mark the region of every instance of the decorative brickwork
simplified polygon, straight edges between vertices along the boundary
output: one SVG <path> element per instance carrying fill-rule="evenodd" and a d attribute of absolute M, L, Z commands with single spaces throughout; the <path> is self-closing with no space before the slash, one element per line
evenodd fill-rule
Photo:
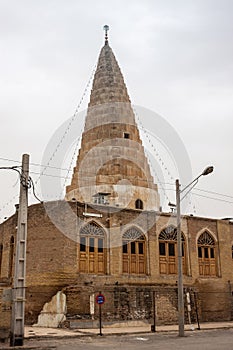
<path fill-rule="evenodd" d="M 141 200 L 141 205 L 139 209 L 159 209 L 159 198 L 157 187 L 154 183 L 144 151 L 126 87 L 120 69 L 110 46 L 106 44 L 101 51 L 95 75 L 82 138 L 81 148 L 79 152 L 76 166 L 74 169 L 71 185 L 67 187 L 66 196 L 67 201 L 73 198 L 88 203 L 98 202 L 98 192 L 102 197 L 102 204 L 120 207 L 137 208 L 137 200 Z"/>

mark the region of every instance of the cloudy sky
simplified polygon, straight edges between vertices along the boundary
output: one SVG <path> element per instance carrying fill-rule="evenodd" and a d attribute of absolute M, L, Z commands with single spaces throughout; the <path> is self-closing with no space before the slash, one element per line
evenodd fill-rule
<path fill-rule="evenodd" d="M 116 56 L 123 73 L 131 99 L 133 104 L 148 108 L 163 117 L 179 135 L 189 156 L 194 178 L 208 165 L 214 165 L 215 171 L 207 177 L 202 177 L 192 196 L 189 211 L 197 215 L 216 217 L 233 217 L 233 165 L 232 161 L 233 139 L 232 135 L 233 127 L 233 2 L 229 0 L 117 0 L 88 0 L 84 1 L 72 0 L 0 0 L 0 109 L 1 123 L 0 154 L 0 166 L 19 165 L 14 161 L 20 161 L 23 153 L 29 153 L 31 163 L 42 164 L 44 152 L 55 131 L 72 116 L 81 98 L 97 60 L 103 41 L 103 24 L 109 24 L 110 44 Z M 19 185 L 17 175 L 10 171 L 0 171 L 0 221 L 14 212 L 14 204 L 18 202 Z M 32 177 L 36 184 L 37 193 L 40 194 L 38 175 L 41 171 L 40 167 L 31 165 Z M 174 189 L 167 192 L 168 199 L 174 200 Z M 35 201 L 30 195 L 30 204 Z"/>

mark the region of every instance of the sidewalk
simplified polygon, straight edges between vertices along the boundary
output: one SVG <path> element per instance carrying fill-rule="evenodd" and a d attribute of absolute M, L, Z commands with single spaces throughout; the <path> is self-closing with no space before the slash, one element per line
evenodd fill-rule
<path fill-rule="evenodd" d="M 25 326 L 25 338 L 29 339 L 36 338 L 51 338 L 55 337 L 60 338 L 66 337 L 89 336 L 95 336 L 99 334 L 99 329 L 76 329 L 72 330 L 68 329 L 53 328 L 33 327 Z M 151 325 L 140 327 L 104 327 L 103 324 L 102 333 L 104 335 L 116 335 L 142 333 L 146 333 L 151 332 Z M 233 328 L 233 321 L 227 322 L 214 322 L 204 323 L 200 324 L 200 329 L 203 330 L 218 329 L 229 328 Z M 156 326 L 156 332 L 178 332 L 178 325 L 165 325 L 161 326 Z M 197 330 L 197 324 L 192 325 L 185 325 L 185 330 L 190 331 Z"/>
<path fill-rule="evenodd" d="M 10 347 L 9 344 L 0 344 L 0 350 L 7 350 L 11 349 L 20 350 L 56 350 L 57 348 L 56 342 L 62 341 L 63 340 L 68 341 L 73 338 L 83 338 L 97 337 L 99 334 L 99 329 L 77 329 L 69 330 L 71 329 L 48 328 L 25 326 L 25 345 L 21 347 Z M 102 332 L 103 336 L 114 335 L 127 335 L 151 333 L 151 327 L 149 324 L 148 326 L 138 327 L 110 327 L 102 328 Z M 222 322 L 202 323 L 200 326 L 201 330 L 207 330 L 228 329 L 233 328 L 233 321 L 231 322 Z M 169 325 L 165 326 L 156 326 L 156 332 L 159 333 L 165 332 L 176 333 L 178 336 L 178 325 Z M 190 325 L 185 325 L 185 330 L 191 333 L 192 331 L 199 332 L 197 329 L 197 324 L 194 324 L 191 330 Z M 32 340 L 35 339 L 35 342 Z"/>

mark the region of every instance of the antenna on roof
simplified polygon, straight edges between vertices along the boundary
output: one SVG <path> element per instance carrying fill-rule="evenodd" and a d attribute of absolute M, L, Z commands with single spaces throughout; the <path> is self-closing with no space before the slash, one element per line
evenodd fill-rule
<path fill-rule="evenodd" d="M 108 34 L 109 26 L 108 25 L 104 25 L 103 30 L 104 28 L 105 34 L 105 45 L 108 45 Z"/>

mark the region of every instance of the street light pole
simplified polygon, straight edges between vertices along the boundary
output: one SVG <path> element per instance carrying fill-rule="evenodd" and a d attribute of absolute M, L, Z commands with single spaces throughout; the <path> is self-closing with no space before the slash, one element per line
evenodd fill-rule
<path fill-rule="evenodd" d="M 180 186 L 178 178 L 176 181 L 176 198 L 177 220 L 177 234 L 178 256 L 178 318 L 179 332 L 179 336 L 182 337 L 184 336 L 184 308 L 183 287 L 183 281 L 182 250 L 181 228 L 181 223 L 180 202 Z"/>
<path fill-rule="evenodd" d="M 213 166 L 208 166 L 205 170 L 182 190 L 180 190 L 180 186 L 179 179 L 176 180 L 176 198 L 177 220 L 177 234 L 178 256 L 178 317 L 179 335 L 180 337 L 184 337 L 184 307 L 183 286 L 183 269 L 182 252 L 182 248 L 181 225 L 181 214 L 180 203 L 181 201 L 197 183 L 199 179 L 201 176 L 205 176 L 213 172 Z M 181 200 L 180 195 L 180 194 L 187 190 L 189 188 L 189 190 L 185 193 Z M 191 189 L 188 187 L 192 185 Z"/>

